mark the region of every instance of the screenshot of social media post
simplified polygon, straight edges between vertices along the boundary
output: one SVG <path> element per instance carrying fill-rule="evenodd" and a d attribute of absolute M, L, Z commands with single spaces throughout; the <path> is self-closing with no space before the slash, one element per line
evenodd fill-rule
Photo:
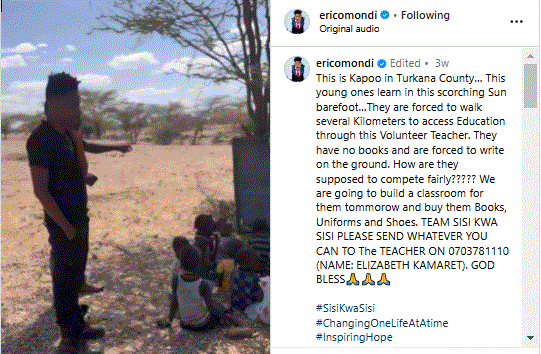
<path fill-rule="evenodd" d="M 273 5 L 272 79 L 271 122 L 271 212 L 273 223 L 272 352 L 339 352 L 350 348 L 374 353 L 386 349 L 397 352 L 539 353 L 539 34 L 537 29 L 539 4 L 520 2 L 489 10 L 477 3 L 375 2 L 361 3 L 315 1 Z"/>
<path fill-rule="evenodd" d="M 2 0 L 1 95 L 1 353 L 169 353 L 196 354 L 327 353 L 403 353 L 539 354 L 540 319 L 539 156 L 539 0 L 485 3 L 481 1 L 163 0 Z"/>
<path fill-rule="evenodd" d="M 251 0 L 232 1 L 4 0 L 2 4 L 1 97 L 1 351 L 6 354 L 101 353 L 234 353 L 253 354 L 270 353 L 270 158 L 269 149 L 270 89 L 270 1 Z"/>

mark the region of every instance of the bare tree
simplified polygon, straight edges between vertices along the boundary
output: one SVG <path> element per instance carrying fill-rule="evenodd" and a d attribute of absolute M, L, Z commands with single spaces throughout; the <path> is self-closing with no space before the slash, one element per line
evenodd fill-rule
<path fill-rule="evenodd" d="M 181 69 L 172 67 L 171 71 L 184 75 L 210 80 L 216 83 L 235 81 L 242 83 L 246 89 L 246 104 L 248 113 L 254 124 L 254 135 L 264 136 L 269 134 L 270 70 L 269 64 L 270 56 L 270 16 L 268 0 L 154 0 L 146 4 L 133 0 L 114 0 L 114 14 L 103 14 L 97 18 L 101 26 L 90 31 L 111 31 L 117 33 L 148 34 L 155 32 L 170 38 L 181 46 L 192 49 L 204 56 L 180 64 Z"/>
<path fill-rule="evenodd" d="M 107 128 L 107 121 L 110 116 L 115 113 L 116 109 L 114 105 L 116 98 L 116 91 L 112 90 L 106 91 L 99 91 L 81 90 L 80 95 L 83 124 L 87 129 L 91 128 L 97 138 L 100 138 Z"/>
<path fill-rule="evenodd" d="M 195 115 L 194 130 L 194 134 L 192 140 L 192 145 L 195 145 L 198 134 L 202 134 L 206 120 L 208 120 L 213 112 L 218 109 L 224 106 L 224 101 L 226 98 L 226 96 L 213 96 L 204 100 L 203 106 L 199 110 Z"/>
<path fill-rule="evenodd" d="M 168 106 L 160 108 L 153 121 L 153 131 L 152 131 L 154 142 L 160 145 L 169 145 L 176 139 L 182 136 L 183 133 L 191 129 L 193 125 L 193 117 L 185 112 L 184 106 L 177 102 L 171 102 Z"/>
<path fill-rule="evenodd" d="M 3 138 L 7 140 L 7 136 L 9 133 L 20 132 L 27 132 L 31 133 L 45 118 L 44 112 L 38 112 L 34 114 L 22 113 L 4 114 L 1 120 Z"/>
<path fill-rule="evenodd" d="M 1 129 L 2 139 L 7 139 L 8 134 L 11 132 L 12 119 L 5 117 L 6 118 L 1 118 Z"/>
<path fill-rule="evenodd" d="M 136 144 L 139 136 L 141 132 L 148 124 L 152 111 L 150 106 L 147 106 L 142 103 L 124 102 L 115 110 L 115 116 L 120 122 L 122 128 L 126 134 L 130 144 Z"/>

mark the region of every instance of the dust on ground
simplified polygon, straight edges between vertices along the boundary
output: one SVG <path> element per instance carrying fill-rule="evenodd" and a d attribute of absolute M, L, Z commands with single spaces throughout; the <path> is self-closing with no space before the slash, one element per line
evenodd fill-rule
<path fill-rule="evenodd" d="M 87 154 L 90 172 L 98 176 L 99 180 L 93 187 L 88 187 L 88 202 L 90 221 L 90 238 L 87 276 L 90 283 L 101 283 L 107 287 L 103 293 L 82 297 L 81 302 L 90 305 L 88 321 L 106 328 L 106 337 L 95 343 L 108 353 L 270 353 L 269 326 L 254 323 L 239 315 L 242 323 L 257 328 L 258 337 L 234 341 L 224 338 L 222 327 L 202 334 L 181 330 L 177 321 L 171 329 L 158 329 L 155 324 L 156 320 L 166 315 L 168 310 L 169 277 L 173 258 L 170 246 L 173 237 L 179 235 L 193 237 L 193 220 L 203 204 L 209 200 L 233 200 L 232 150 L 230 145 L 212 146 L 196 146 L 180 145 L 158 146 L 143 142 L 133 146 L 133 151 L 127 154 L 112 152 L 101 154 Z M 21 134 L 2 140 L 1 193 L 2 337 L 2 353 L 54 353 L 59 340 L 52 301 L 48 235 L 43 222 L 43 209 L 33 194 L 25 146 L 27 135 Z"/>

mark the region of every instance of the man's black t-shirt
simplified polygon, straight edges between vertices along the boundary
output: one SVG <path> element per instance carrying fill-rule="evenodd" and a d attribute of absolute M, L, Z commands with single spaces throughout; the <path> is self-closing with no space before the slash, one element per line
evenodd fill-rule
<path fill-rule="evenodd" d="M 40 125 L 33 131 L 28 140 L 26 145 L 28 156 L 29 164 L 39 166 L 48 170 L 49 174 L 48 190 L 58 205 L 60 209 L 68 221 L 76 228 L 83 225 L 87 217 L 87 194 L 83 176 L 78 161 L 74 142 L 68 132 L 62 134 L 53 128 L 50 123 L 46 121 L 42 121 Z M 54 221 L 45 213 L 45 220 L 47 224 L 53 227 L 58 227 Z"/>

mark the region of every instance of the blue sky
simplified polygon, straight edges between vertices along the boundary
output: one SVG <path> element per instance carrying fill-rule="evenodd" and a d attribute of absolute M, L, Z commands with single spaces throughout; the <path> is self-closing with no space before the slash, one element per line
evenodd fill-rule
<path fill-rule="evenodd" d="M 80 88 L 99 90 L 116 90 L 120 99 L 124 98 L 136 102 L 166 104 L 170 102 L 180 102 L 189 107 L 196 107 L 206 97 L 219 94 L 244 98 L 244 89 L 236 83 L 216 85 L 209 82 L 176 74 L 165 75 L 169 68 L 174 67 L 181 71 L 186 68 L 185 63 L 195 60 L 201 62 L 207 61 L 194 51 L 182 48 L 170 39 L 156 34 L 140 36 L 99 31 L 86 35 L 90 28 L 100 26 L 95 19 L 100 13 L 107 13 L 107 0 L 43 0 L 39 1 L 17 0 L 3 0 L 1 23 L 2 36 L 1 73 L 2 112 L 16 112 L 35 113 L 43 109 L 44 94 L 47 77 L 51 72 L 66 71 L 81 80 Z"/>

